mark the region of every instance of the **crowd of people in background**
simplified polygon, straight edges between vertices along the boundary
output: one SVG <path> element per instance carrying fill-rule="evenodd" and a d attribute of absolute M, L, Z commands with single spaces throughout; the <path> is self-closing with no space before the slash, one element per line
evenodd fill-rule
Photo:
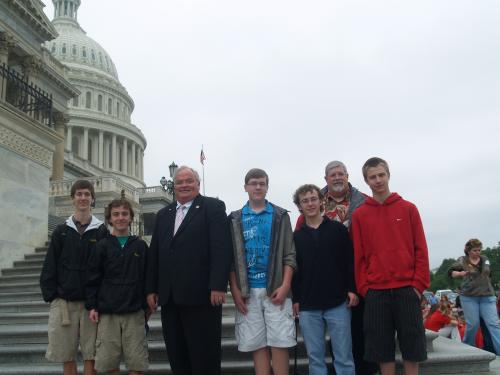
<path fill-rule="evenodd" d="M 479 254 L 483 244 L 474 239 L 467 242 L 464 255 L 449 270 L 450 277 L 463 279 L 459 303 L 448 299 L 444 293 L 439 299 L 425 291 L 430 283 L 428 252 L 423 226 L 416 206 L 389 189 L 390 171 L 386 160 L 376 157 L 367 160 L 362 168 L 363 177 L 372 193 L 368 197 L 350 184 L 346 166 L 340 161 L 329 162 L 325 168 L 325 188 L 308 183 L 296 189 L 292 199 L 300 213 L 293 231 L 288 211 L 268 201 L 269 177 L 263 169 L 253 168 L 244 176 L 244 189 L 249 198 L 241 208 L 226 215 L 224 201 L 200 195 L 200 177 L 194 169 L 183 165 L 174 174 L 175 201 L 158 212 L 150 246 L 129 232 L 134 213 L 132 204 L 124 198 L 113 201 L 107 206 L 104 223 L 91 214 L 91 206 L 95 199 L 94 187 L 86 180 L 77 181 L 70 190 L 76 212 L 54 231 L 40 278 L 44 300 L 50 302 L 48 360 L 63 363 L 64 375 L 77 375 L 76 359 L 79 346 L 84 362 L 84 375 L 100 372 L 117 375 L 122 355 L 130 375 L 142 374 L 148 369 L 147 324 L 150 315 L 160 307 L 164 339 L 172 372 L 176 375 L 219 375 L 221 371 L 222 306 L 225 302 L 228 284 L 235 304 L 235 335 L 239 351 L 252 353 L 256 375 L 289 375 L 289 348 L 298 345 L 294 319 L 298 319 L 309 361 L 309 375 L 324 375 L 328 372 L 325 359 L 325 330 L 329 333 L 333 365 L 336 375 L 395 375 L 395 336 L 401 350 L 405 375 L 419 374 L 419 363 L 427 359 L 425 327 L 451 339 L 477 345 L 477 332 L 481 321 L 483 346 L 489 345 L 496 354 L 500 349 L 500 331 L 494 293 L 489 277 L 489 261 Z"/>

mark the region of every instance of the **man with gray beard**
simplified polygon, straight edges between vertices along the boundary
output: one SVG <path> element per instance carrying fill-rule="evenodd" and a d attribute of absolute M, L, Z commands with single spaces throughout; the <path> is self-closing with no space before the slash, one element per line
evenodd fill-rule
<path fill-rule="evenodd" d="M 366 196 L 348 182 L 348 173 L 345 164 L 340 161 L 330 161 L 325 168 L 325 180 L 327 184 L 321 191 L 324 196 L 323 204 L 325 208 L 324 214 L 327 218 L 343 223 L 350 231 L 352 213 L 360 206 L 364 203 Z M 364 303 L 361 297 L 360 302 L 358 306 L 352 308 L 351 329 L 353 353 L 357 375 L 369 375 L 377 372 L 378 368 L 376 364 L 363 361 L 364 349 L 363 318 Z M 303 215 L 300 215 L 296 224 L 296 230 L 304 224 L 305 220 Z"/>

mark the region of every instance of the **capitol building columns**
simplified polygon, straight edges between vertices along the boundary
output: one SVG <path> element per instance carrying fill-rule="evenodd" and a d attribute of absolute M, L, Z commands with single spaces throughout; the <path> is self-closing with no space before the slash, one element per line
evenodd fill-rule
<path fill-rule="evenodd" d="M 62 144 L 61 149 L 75 156 L 85 162 L 100 169 L 104 172 L 116 172 L 120 174 L 132 177 L 139 181 L 143 181 L 143 154 L 144 150 L 141 144 L 131 137 L 124 136 L 118 133 L 87 127 L 75 126 L 68 122 L 68 118 L 66 115 L 64 125 L 60 122 L 56 122 L 56 131 L 61 132 L 61 125 L 63 130 L 66 129 L 65 140 Z"/>
<path fill-rule="evenodd" d="M 98 164 L 99 168 L 103 169 L 104 167 L 104 134 L 103 130 L 99 130 L 98 150 Z"/>
<path fill-rule="evenodd" d="M 135 177 L 137 177 L 136 172 L 136 145 L 133 143 L 131 146 L 131 175 Z"/>

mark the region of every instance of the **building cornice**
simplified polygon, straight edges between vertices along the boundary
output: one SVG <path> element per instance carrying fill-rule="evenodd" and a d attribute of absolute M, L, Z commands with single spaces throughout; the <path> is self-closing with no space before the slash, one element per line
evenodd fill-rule
<path fill-rule="evenodd" d="M 0 109 L 3 113 L 2 120 L 0 124 L 0 145 L 47 168 L 52 168 L 52 156 L 55 144 L 62 142 L 64 138 L 54 130 L 38 123 L 34 120 L 28 117 L 21 111 L 7 103 L 0 103 Z"/>
<path fill-rule="evenodd" d="M 35 2 L 30 0 L 7 0 L 7 3 L 12 6 L 18 15 L 27 22 L 27 24 L 35 30 L 36 34 L 40 35 L 42 41 L 51 40 L 56 38 L 58 34 L 54 26 L 50 22 L 43 10 L 39 2 Z"/>

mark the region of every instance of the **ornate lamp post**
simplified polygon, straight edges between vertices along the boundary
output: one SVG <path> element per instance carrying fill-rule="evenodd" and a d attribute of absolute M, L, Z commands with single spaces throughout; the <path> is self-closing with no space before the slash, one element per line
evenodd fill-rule
<path fill-rule="evenodd" d="M 163 189 L 163 190 L 172 195 L 173 199 L 173 201 L 175 201 L 175 197 L 174 184 L 173 178 L 178 167 L 175 163 L 176 162 L 172 162 L 172 163 L 169 167 L 169 172 L 172 179 L 168 180 L 163 175 L 161 179 L 160 178 L 160 183 Z"/>

